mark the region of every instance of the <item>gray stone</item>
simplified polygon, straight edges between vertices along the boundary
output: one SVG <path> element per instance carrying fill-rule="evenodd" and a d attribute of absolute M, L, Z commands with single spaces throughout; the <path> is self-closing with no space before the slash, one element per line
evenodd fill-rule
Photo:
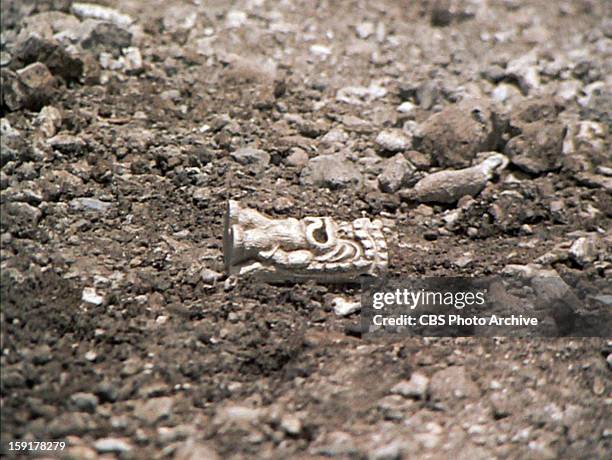
<path fill-rule="evenodd" d="M 508 62 L 506 69 L 506 78 L 517 82 L 522 92 L 526 95 L 540 88 L 541 84 L 537 63 L 537 56 L 535 51 L 531 52 L 519 57 Z"/>
<path fill-rule="evenodd" d="M 14 50 L 14 62 L 22 66 L 36 62 L 44 63 L 53 75 L 57 75 L 68 81 L 78 80 L 82 75 L 84 67 L 83 61 L 76 55 L 67 51 L 61 44 L 54 40 L 42 38 L 36 31 L 17 43 Z"/>
<path fill-rule="evenodd" d="M 32 363 L 36 365 L 43 365 L 49 363 L 53 359 L 52 350 L 48 345 L 44 344 L 39 346 L 33 350 L 32 355 Z"/>
<path fill-rule="evenodd" d="M 411 448 L 404 448 L 407 447 L 411 447 L 408 442 L 404 441 L 396 440 L 392 442 L 383 446 L 377 448 L 370 452 L 368 456 L 368 460 L 402 460 L 404 451 L 409 453 Z"/>
<path fill-rule="evenodd" d="M 361 105 L 366 103 L 370 103 L 375 100 L 385 96 L 387 93 L 386 89 L 372 82 L 368 87 L 358 86 L 349 86 L 341 88 L 337 93 L 336 98 L 339 101 L 354 105 Z"/>
<path fill-rule="evenodd" d="M 307 153 L 303 150 L 299 148 L 294 148 L 289 156 L 285 159 L 285 163 L 290 166 L 297 167 L 295 168 L 300 168 L 304 166 L 308 163 L 309 157 Z"/>
<path fill-rule="evenodd" d="M 50 39 L 56 35 L 68 30 L 77 28 L 80 22 L 75 16 L 58 11 L 47 11 L 35 14 L 23 18 L 22 22 L 22 26 L 16 41 L 20 42 L 35 34 L 45 39 Z"/>
<path fill-rule="evenodd" d="M 405 186 L 413 175 L 416 169 L 402 154 L 397 154 L 386 162 L 382 172 L 378 177 L 378 184 L 381 191 L 388 193 L 392 193 Z"/>
<path fill-rule="evenodd" d="M 3 225 L 16 228 L 22 231 L 35 228 L 42 217 L 42 212 L 37 208 L 24 202 L 10 202 L 2 206 L 2 215 Z"/>
<path fill-rule="evenodd" d="M 347 457 L 354 456 L 358 451 L 353 437 L 348 433 L 339 431 L 335 431 L 325 435 L 325 440 L 322 440 L 321 445 L 314 449 L 316 454 L 334 457 L 337 456 L 343 456 Z"/>
<path fill-rule="evenodd" d="M 43 174 L 42 181 L 43 192 L 47 200 L 55 200 L 67 195 L 72 197 L 80 195 L 83 193 L 83 180 L 67 171 L 59 170 L 51 170 Z"/>
<path fill-rule="evenodd" d="M 117 52 L 122 49 L 131 46 L 132 40 L 132 34 L 127 30 L 115 24 L 109 22 L 94 20 L 86 20 L 81 25 L 78 32 L 81 46 L 85 49 L 90 49 L 99 52 L 105 50 L 112 52 Z"/>
<path fill-rule="evenodd" d="M 32 181 L 24 181 L 19 183 L 16 187 L 9 187 L 1 192 L 2 201 L 11 202 L 24 202 L 37 207 L 42 201 L 43 197 L 40 191 L 35 188 L 36 186 Z"/>
<path fill-rule="evenodd" d="M 441 27 L 448 26 L 452 22 L 453 18 L 453 13 L 451 7 L 451 0 L 434 0 L 431 4 L 430 19 L 431 25 L 437 27 Z"/>
<path fill-rule="evenodd" d="M 363 184 L 363 177 L 357 166 L 346 158 L 343 154 L 336 154 L 332 155 L 323 155 L 310 159 L 308 164 L 302 171 L 299 182 L 303 185 L 311 185 L 328 188 L 333 190 L 351 187 L 360 188 Z"/>
<path fill-rule="evenodd" d="M 534 174 L 540 174 L 558 169 L 561 165 L 563 142 L 565 135 L 565 128 L 561 123 L 554 121 L 537 121 L 523 126 L 521 134 L 512 138 L 506 145 L 504 152 L 510 159 L 512 163 L 527 172 Z"/>
<path fill-rule="evenodd" d="M 200 273 L 200 277 L 203 283 L 209 285 L 211 285 L 222 278 L 223 274 L 208 268 L 203 268 L 201 272 Z"/>
<path fill-rule="evenodd" d="M 326 145 L 341 144 L 345 143 L 349 138 L 347 133 L 341 129 L 335 128 L 326 133 L 321 139 L 320 141 L 322 145 Z"/>
<path fill-rule="evenodd" d="M 7 107 L 11 111 L 15 111 L 24 107 L 28 102 L 28 90 L 24 83 L 19 78 L 16 73 L 6 68 L 2 68 L 0 71 L 1 79 L 1 85 L 2 105 Z"/>
<path fill-rule="evenodd" d="M 5 388 L 17 388 L 22 387 L 25 383 L 25 378 L 19 370 L 14 369 L 5 370 L 2 374 L 2 386 Z M 612 362 L 611 365 L 612 368 Z"/>
<path fill-rule="evenodd" d="M 50 92 L 52 92 L 55 85 L 55 80 L 46 65 L 40 62 L 35 62 L 17 71 L 17 74 L 22 82 L 32 91 L 38 91 L 42 93 L 40 97 L 50 97 Z"/>
<path fill-rule="evenodd" d="M 97 387 L 95 392 L 98 397 L 103 402 L 115 402 L 119 395 L 119 391 L 118 386 L 108 381 L 104 381 L 99 383 Z"/>
<path fill-rule="evenodd" d="M 414 138 L 415 149 L 431 156 L 440 166 L 449 167 L 467 167 L 478 152 L 494 150 L 500 140 L 504 124 L 493 108 L 486 101 L 475 99 L 468 99 L 447 108 L 427 119 L 420 127 Z"/>
<path fill-rule="evenodd" d="M 153 398 L 140 405 L 135 409 L 134 414 L 137 418 L 146 423 L 151 425 L 156 423 L 161 420 L 169 418 L 172 413 L 174 402 L 172 397 L 159 397 L 157 398 Z"/>
<path fill-rule="evenodd" d="M 259 408 L 254 408 L 246 406 L 234 405 L 230 405 L 218 409 L 214 421 L 217 424 L 246 424 L 258 422 L 264 414 L 263 410 Z"/>
<path fill-rule="evenodd" d="M 259 172 L 263 171 L 270 163 L 270 154 L 262 150 L 249 147 L 241 148 L 231 153 L 231 157 L 237 162 L 242 165 L 250 166 L 255 170 Z"/>
<path fill-rule="evenodd" d="M 80 392 L 72 395 L 70 398 L 71 403 L 74 405 L 75 409 L 84 412 L 94 413 L 98 404 L 98 398 L 94 394 L 88 393 Z"/>
<path fill-rule="evenodd" d="M 420 373 L 413 373 L 410 380 L 400 382 L 391 388 L 392 393 L 401 395 L 408 398 L 425 399 L 427 395 L 429 381 L 428 377 Z"/>
<path fill-rule="evenodd" d="M 64 133 L 60 133 L 51 138 L 46 142 L 54 149 L 59 151 L 65 154 L 81 154 L 85 151 L 87 144 L 84 140 L 79 137 L 70 134 Z"/>
<path fill-rule="evenodd" d="M 189 5 L 179 4 L 166 10 L 162 20 L 164 30 L 172 34 L 187 31 L 193 28 L 196 23 L 198 14 L 197 7 Z"/>
<path fill-rule="evenodd" d="M 495 174 L 499 174 L 508 164 L 507 158 L 500 154 L 495 153 L 478 165 L 458 170 L 446 170 L 430 174 L 421 179 L 411 190 L 407 190 L 405 194 L 407 198 L 427 203 L 452 203 L 456 202 L 461 198 L 467 195 L 474 196 L 482 191 Z"/>
<path fill-rule="evenodd" d="M 85 197 L 81 198 L 76 198 L 70 201 L 70 205 L 73 209 L 78 210 L 94 211 L 103 213 L 108 211 L 112 207 L 111 203 L 104 202 L 94 198 L 88 198 Z"/>
<path fill-rule="evenodd" d="M 480 391 L 478 387 L 469 376 L 465 368 L 461 366 L 452 366 L 448 368 L 437 372 L 432 376 L 430 384 L 430 392 L 432 400 L 437 401 L 452 401 L 464 398 L 476 398 L 480 395 Z"/>
<path fill-rule="evenodd" d="M 83 445 L 73 445 L 66 448 L 65 453 L 65 457 L 70 459 L 87 460 L 97 460 L 98 456 L 95 450 L 87 446 Z"/>
<path fill-rule="evenodd" d="M 180 445 L 178 447 L 173 458 L 175 460 L 220 460 L 221 457 L 217 454 L 213 447 L 200 441 L 196 441 L 193 439 L 188 439 L 187 441 Z"/>
<path fill-rule="evenodd" d="M 81 435 L 91 430 L 95 429 L 95 424 L 90 414 L 82 412 L 64 412 L 52 420 L 48 425 L 48 435 L 54 438 L 64 437 L 68 435 L 75 436 Z"/>
<path fill-rule="evenodd" d="M 409 149 L 412 143 L 412 139 L 399 129 L 386 129 L 379 133 L 375 140 L 376 144 L 384 151 L 393 152 L 400 152 Z"/>
<path fill-rule="evenodd" d="M 438 104 L 441 98 L 441 85 L 439 81 L 433 80 L 429 80 L 422 83 L 416 88 L 416 92 L 415 96 L 417 101 L 421 108 L 425 110 L 429 110 L 433 108 L 437 104 Z"/>
<path fill-rule="evenodd" d="M 515 412 L 522 410 L 524 401 L 522 401 L 519 397 L 514 395 L 508 390 L 494 391 L 489 397 L 494 417 L 501 418 L 506 417 Z"/>

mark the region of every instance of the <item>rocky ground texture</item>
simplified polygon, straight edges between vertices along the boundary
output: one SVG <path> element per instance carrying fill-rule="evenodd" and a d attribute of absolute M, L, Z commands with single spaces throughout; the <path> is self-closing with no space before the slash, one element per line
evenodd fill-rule
<path fill-rule="evenodd" d="M 612 157 L 612 5 L 609 1 L 469 0 L 276 1 L 266 0 L 104 0 L 102 6 L 62 0 L 3 0 L 1 46 L 1 357 L 2 453 L 7 455 L 10 440 L 68 440 L 67 450 L 45 456 L 78 459 L 362 458 L 371 459 L 609 458 L 612 451 L 611 339 L 405 338 L 370 340 L 360 337 L 357 314 L 333 307 L 355 304 L 358 288 L 309 283 L 273 286 L 228 278 L 222 273 L 222 217 L 228 197 L 274 216 L 330 215 L 344 220 L 365 216 L 380 217 L 389 228 L 390 271 L 407 275 L 486 275 L 516 265 L 599 281 L 612 278 Z"/>

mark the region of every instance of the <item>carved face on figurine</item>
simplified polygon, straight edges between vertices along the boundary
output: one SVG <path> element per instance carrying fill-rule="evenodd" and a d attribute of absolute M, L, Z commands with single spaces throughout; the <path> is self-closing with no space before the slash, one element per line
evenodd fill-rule
<path fill-rule="evenodd" d="M 382 222 L 365 218 L 357 219 L 352 222 L 336 222 L 329 217 L 307 217 L 300 220 L 294 218 L 280 219 L 271 219 L 254 210 L 243 208 L 236 201 L 230 201 L 225 219 L 224 240 L 224 252 L 226 268 L 230 274 L 244 275 L 249 273 L 258 277 L 276 281 L 286 280 L 317 279 L 323 281 L 353 281 L 360 275 L 378 275 L 386 270 L 388 259 L 386 244 L 382 232 Z"/>

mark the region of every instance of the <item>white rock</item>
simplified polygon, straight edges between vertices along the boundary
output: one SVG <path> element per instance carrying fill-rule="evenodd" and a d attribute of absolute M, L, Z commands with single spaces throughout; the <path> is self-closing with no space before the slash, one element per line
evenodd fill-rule
<path fill-rule="evenodd" d="M 376 138 L 375 141 L 382 149 L 391 152 L 399 152 L 410 148 L 412 144 L 412 138 L 407 135 L 402 131 L 398 129 L 387 129 L 380 132 Z"/>
<path fill-rule="evenodd" d="M 234 405 L 232 406 L 228 406 L 220 409 L 215 418 L 216 423 L 251 423 L 257 421 L 264 415 L 262 409 L 254 408 L 243 406 Z"/>
<path fill-rule="evenodd" d="M 84 356 L 86 360 L 92 362 L 96 360 L 97 356 L 98 356 L 96 352 L 92 350 L 86 352 Z"/>
<path fill-rule="evenodd" d="M 142 56 L 138 47 L 130 47 L 123 49 L 123 67 L 126 72 L 132 72 L 140 70 L 143 68 L 143 61 Z"/>
<path fill-rule="evenodd" d="M 287 414 L 282 417 L 280 424 L 281 428 L 288 434 L 293 436 L 297 435 L 301 432 L 302 428 L 302 424 L 299 418 L 291 414 Z"/>
<path fill-rule="evenodd" d="M 405 397 L 414 398 L 425 399 L 428 390 L 429 382 L 429 378 L 420 373 L 413 373 L 409 381 L 402 381 L 391 388 L 391 392 L 395 394 L 399 394 Z"/>
<path fill-rule="evenodd" d="M 70 207 L 76 210 L 84 210 L 101 212 L 103 213 L 109 210 L 112 206 L 112 203 L 104 202 L 94 198 L 82 197 L 80 198 L 76 198 L 70 201 Z"/>
<path fill-rule="evenodd" d="M 539 89 L 541 85 L 537 64 L 537 54 L 533 51 L 509 62 L 506 69 L 506 75 L 517 80 L 524 94 L 527 94 L 531 91 Z"/>
<path fill-rule="evenodd" d="M 375 29 L 375 27 L 373 23 L 369 22 L 362 22 L 356 26 L 356 32 L 358 37 L 362 39 L 366 39 L 367 38 L 374 33 Z"/>
<path fill-rule="evenodd" d="M 567 80 L 560 83 L 556 91 L 556 95 L 565 101 L 568 102 L 572 101 L 577 95 L 580 90 L 582 83 L 577 80 L 573 79 L 571 80 Z"/>
<path fill-rule="evenodd" d="M 82 19 L 88 18 L 102 20 L 111 22 L 121 27 L 125 27 L 132 24 L 133 20 L 129 15 L 121 13 L 118 10 L 100 5 L 89 3 L 73 3 L 71 8 L 73 13 Z"/>
<path fill-rule="evenodd" d="M 94 447 L 98 452 L 103 453 L 123 453 L 132 451 L 132 446 L 125 440 L 118 438 L 112 438 L 103 438 L 99 439 L 94 443 Z"/>
<path fill-rule="evenodd" d="M 401 113 L 409 114 L 415 110 L 417 106 L 413 103 L 409 101 L 406 101 L 401 104 L 397 107 L 397 111 Z"/>
<path fill-rule="evenodd" d="M 52 106 L 44 106 L 36 117 L 35 123 L 38 127 L 39 132 L 46 138 L 53 137 L 61 126 L 62 118 L 61 114 L 58 109 Z"/>
<path fill-rule="evenodd" d="M 580 266 L 585 266 L 595 261 L 597 257 L 597 247 L 595 238 L 585 237 L 581 237 L 576 240 L 569 249 L 570 258 Z"/>
<path fill-rule="evenodd" d="M 331 55 L 332 51 L 331 48 L 328 47 L 324 45 L 318 44 L 312 44 L 309 49 L 310 53 L 320 57 L 322 58 L 326 58 L 327 56 Z"/>
<path fill-rule="evenodd" d="M 12 127 L 8 119 L 6 118 L 1 118 L 0 121 L 0 134 L 3 138 L 16 137 L 20 136 L 20 132 L 16 129 Z"/>
<path fill-rule="evenodd" d="M 87 303 L 95 305 L 101 305 L 104 301 L 104 297 L 99 295 L 93 287 L 87 287 L 83 289 L 82 296 L 82 300 Z"/>
<path fill-rule="evenodd" d="M 203 268 L 200 274 L 201 279 L 203 283 L 211 285 L 213 284 L 220 279 L 223 275 L 220 273 L 208 268 Z"/>
<path fill-rule="evenodd" d="M 334 313 L 339 316 L 347 316 L 351 314 L 361 310 L 361 305 L 360 301 L 352 302 L 354 301 L 348 301 L 341 297 L 336 297 L 332 300 L 332 304 L 334 309 Z"/>
<path fill-rule="evenodd" d="M 338 101 L 347 103 L 353 105 L 361 105 L 365 103 L 368 103 L 376 99 L 383 97 L 387 94 L 387 90 L 381 86 L 373 83 L 367 87 L 361 86 L 346 86 L 337 91 L 336 98 Z"/>
<path fill-rule="evenodd" d="M 492 99 L 499 103 L 504 103 L 508 101 L 513 101 L 521 97 L 520 90 L 514 85 L 507 83 L 499 83 L 495 88 L 492 93 Z"/>
<path fill-rule="evenodd" d="M 226 20 L 226 26 L 230 28 L 236 28 L 240 27 L 246 23 L 248 18 L 246 13 L 244 11 L 236 10 L 232 10 L 227 13 Z"/>
<path fill-rule="evenodd" d="M 347 133 L 341 129 L 335 128 L 326 133 L 321 139 L 321 144 L 330 145 L 337 143 L 345 143 L 349 137 Z"/>

